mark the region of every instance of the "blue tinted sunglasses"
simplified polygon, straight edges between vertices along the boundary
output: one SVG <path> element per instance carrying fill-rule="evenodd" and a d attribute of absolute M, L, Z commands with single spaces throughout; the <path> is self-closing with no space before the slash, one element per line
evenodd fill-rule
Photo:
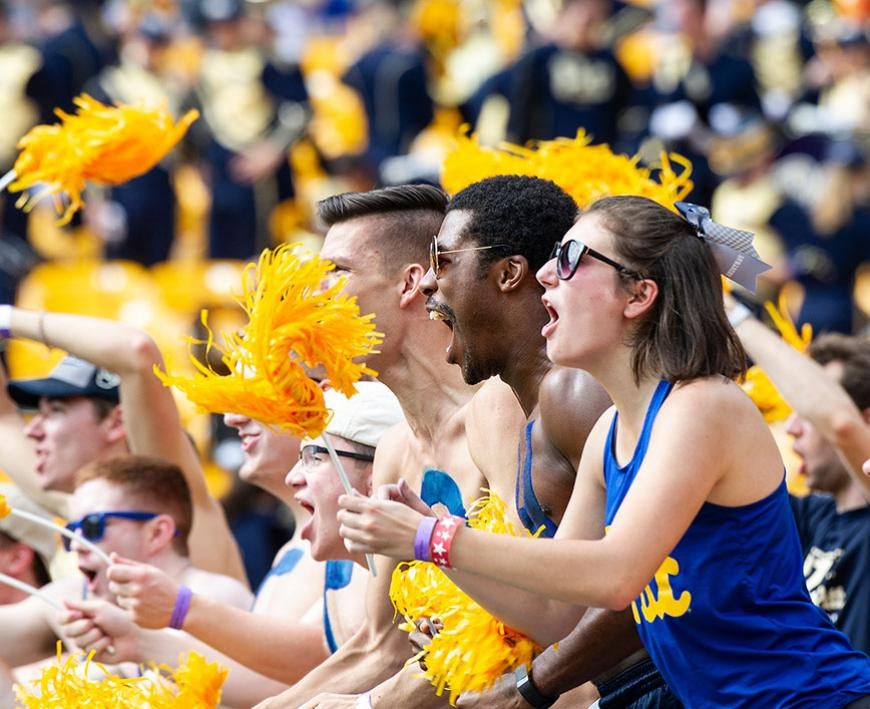
<path fill-rule="evenodd" d="M 80 532 L 82 537 L 88 541 L 95 542 L 102 540 L 105 534 L 105 522 L 107 518 L 117 518 L 143 522 L 148 521 L 158 516 L 158 513 L 138 511 L 106 511 L 86 515 L 77 521 L 69 522 L 65 528 L 74 533 Z M 63 543 L 65 551 L 70 551 L 71 541 L 68 537 L 63 537 Z"/>

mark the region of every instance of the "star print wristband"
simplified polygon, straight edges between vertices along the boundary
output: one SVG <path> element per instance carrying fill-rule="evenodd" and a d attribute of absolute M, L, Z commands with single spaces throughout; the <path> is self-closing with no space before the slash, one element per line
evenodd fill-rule
<path fill-rule="evenodd" d="M 420 522 L 417 529 L 414 542 L 414 559 L 422 561 L 431 561 L 430 550 L 430 542 L 437 519 L 434 517 L 424 517 Z"/>
<path fill-rule="evenodd" d="M 459 528 L 464 524 L 465 520 L 461 517 L 448 515 L 438 518 L 434 527 L 429 544 L 429 551 L 432 562 L 441 567 L 446 568 L 452 568 L 450 562 L 450 550 L 456 534 Z"/>

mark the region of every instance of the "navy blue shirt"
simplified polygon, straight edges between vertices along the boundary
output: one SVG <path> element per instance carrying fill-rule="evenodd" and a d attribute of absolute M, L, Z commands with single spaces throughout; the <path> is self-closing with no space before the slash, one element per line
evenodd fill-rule
<path fill-rule="evenodd" d="M 837 628 L 847 635 L 854 648 L 870 654 L 870 505 L 838 514 L 833 499 L 826 495 L 812 494 L 804 497 L 791 497 L 791 503 L 797 526 L 804 558 L 803 569 L 809 591 L 814 603 L 824 610 Z"/>

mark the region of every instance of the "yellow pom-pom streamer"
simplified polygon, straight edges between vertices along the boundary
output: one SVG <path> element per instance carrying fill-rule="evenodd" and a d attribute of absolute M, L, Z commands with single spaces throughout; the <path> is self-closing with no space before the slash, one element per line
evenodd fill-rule
<path fill-rule="evenodd" d="M 580 208 L 586 208 L 599 198 L 621 195 L 639 195 L 647 197 L 673 211 L 673 202 L 683 199 L 692 189 L 690 161 L 681 155 L 661 153 L 661 162 L 656 171 L 640 165 L 640 159 L 615 153 L 605 144 L 591 145 L 591 138 L 580 129 L 575 137 L 536 142 L 525 147 L 505 143 L 497 148 L 481 147 L 474 136 L 468 136 L 466 128 L 457 138 L 457 144 L 445 160 L 441 179 L 445 189 L 452 194 L 475 182 L 495 175 L 510 174 L 533 176 L 551 180 L 572 196 Z M 675 172 L 673 164 L 682 168 Z"/>
<path fill-rule="evenodd" d="M 180 658 L 181 666 L 175 671 L 164 665 L 151 667 L 153 671 L 142 677 L 122 678 L 110 673 L 102 665 L 96 664 L 105 676 L 97 681 L 88 677 L 93 653 L 88 656 L 83 666 L 77 655 L 72 655 L 62 662 L 62 645 L 58 643 L 57 662 L 44 668 L 40 678 L 32 682 L 32 689 L 21 685 L 15 687 L 16 698 L 25 709 L 68 709 L 72 707 L 86 707 L 92 709 L 214 709 L 220 703 L 221 689 L 229 671 L 216 663 L 209 663 L 201 656 L 192 651 L 186 659 Z"/>
<path fill-rule="evenodd" d="M 82 195 L 87 180 L 110 185 L 123 183 L 150 170 L 175 146 L 199 115 L 197 111 L 191 109 L 176 124 L 165 108 L 145 108 L 125 105 L 107 106 L 84 94 L 74 99 L 78 111 L 74 115 L 56 109 L 60 124 L 34 126 L 17 144 L 21 151 L 12 170 L 3 180 L 2 187 L 11 179 L 10 192 L 39 187 L 33 195 L 23 195 L 18 205 L 29 211 L 44 196 L 54 195 L 55 207 L 60 215 L 59 224 L 68 223 L 75 212 L 83 206 Z M 65 208 L 60 194 L 66 195 L 68 202 Z"/>
<path fill-rule="evenodd" d="M 421 618 L 439 618 L 444 627 L 433 639 L 424 654 L 426 667 L 423 676 L 434 685 L 439 696 L 448 688 L 450 704 L 454 704 L 460 694 L 467 691 L 484 691 L 503 675 L 522 664 L 529 665 L 541 647 L 525 636 L 509 627 L 491 615 L 462 591 L 435 564 L 419 561 L 400 563 L 392 576 L 390 597 L 396 609 L 406 620 L 399 628 L 407 632 L 414 631 L 414 622 Z M 504 502 L 491 491 L 486 496 L 475 502 L 469 510 L 469 526 L 499 534 L 519 535 L 508 519 Z M 421 656 L 414 656 L 408 664 L 416 662 Z"/>
<path fill-rule="evenodd" d="M 784 400 L 765 372 L 757 364 L 748 369 L 742 388 L 753 401 L 768 423 L 774 423 L 785 420 L 791 414 L 792 410 L 788 403 Z M 788 312 L 782 295 L 777 306 L 770 302 L 765 303 L 765 308 L 779 331 L 782 339 L 799 352 L 805 352 L 812 339 L 812 326 L 806 322 L 799 333 L 794 322 Z"/>
<path fill-rule="evenodd" d="M 299 436 L 316 437 L 325 429 L 328 419 L 321 388 L 306 374 L 306 367 L 322 366 L 332 386 L 350 398 L 355 392 L 355 383 L 362 375 L 376 375 L 375 371 L 354 360 L 377 351 L 373 348 L 382 341 L 380 333 L 374 332 L 373 315 L 361 316 L 355 298 L 341 293 L 345 280 L 331 278 L 332 264 L 318 256 L 306 254 L 296 245 L 285 245 L 263 252 L 255 268 L 252 264 L 246 274 L 244 292 L 239 301 L 250 318 L 242 333 L 224 333 L 225 349 L 217 347 L 203 311 L 203 322 L 210 333 L 206 349 L 217 348 L 230 375 L 220 375 L 190 355 L 199 373 L 192 376 L 165 374 L 155 369 L 157 376 L 168 386 L 176 386 L 202 409 L 213 412 L 236 412 Z"/>

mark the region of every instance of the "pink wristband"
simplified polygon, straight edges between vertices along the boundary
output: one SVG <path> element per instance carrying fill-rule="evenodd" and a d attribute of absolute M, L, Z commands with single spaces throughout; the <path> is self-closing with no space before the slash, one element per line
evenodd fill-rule
<path fill-rule="evenodd" d="M 417 529 L 414 542 L 414 559 L 428 562 L 432 561 L 430 554 L 430 541 L 438 518 L 433 517 L 424 517 L 420 522 Z"/>
<path fill-rule="evenodd" d="M 464 525 L 465 521 L 462 517 L 446 515 L 437 519 L 430 541 L 429 551 L 431 556 L 432 562 L 439 566 L 446 568 L 452 568 L 450 562 L 450 552 L 454 538 L 459 528 Z"/>

